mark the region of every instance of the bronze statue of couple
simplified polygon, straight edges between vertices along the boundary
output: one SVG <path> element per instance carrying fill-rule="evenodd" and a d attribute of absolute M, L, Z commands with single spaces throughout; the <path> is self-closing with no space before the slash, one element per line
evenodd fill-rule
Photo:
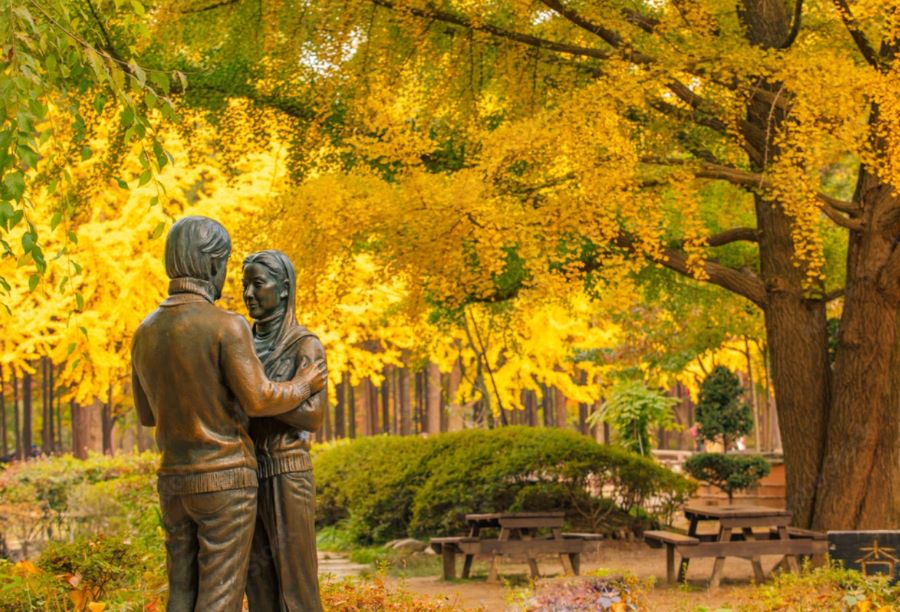
<path fill-rule="evenodd" d="M 214 220 L 195 216 L 178 220 L 166 236 L 165 265 L 170 280 L 168 297 L 143 321 L 135 333 L 132 350 L 134 400 L 142 425 L 155 427 L 161 459 L 157 482 L 166 540 L 169 593 L 167 611 L 239 612 L 246 591 L 250 611 L 321 611 L 318 585 L 314 517 L 315 492 L 308 436 L 320 427 L 327 401 L 325 355 L 321 342 L 295 319 L 296 275 L 291 261 L 280 251 L 269 250 L 251 254 L 243 263 L 243 298 L 253 322 L 252 329 L 241 315 L 214 306 L 223 289 L 232 244 L 227 230 Z"/>

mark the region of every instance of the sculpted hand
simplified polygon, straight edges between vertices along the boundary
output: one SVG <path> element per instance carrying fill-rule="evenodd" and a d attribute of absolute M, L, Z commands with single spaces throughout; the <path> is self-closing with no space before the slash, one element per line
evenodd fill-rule
<path fill-rule="evenodd" d="M 327 374 L 326 365 L 324 360 L 318 360 L 305 368 L 298 370 L 293 379 L 294 382 L 305 382 L 309 387 L 311 394 L 317 393 L 323 389 L 327 381 Z"/>

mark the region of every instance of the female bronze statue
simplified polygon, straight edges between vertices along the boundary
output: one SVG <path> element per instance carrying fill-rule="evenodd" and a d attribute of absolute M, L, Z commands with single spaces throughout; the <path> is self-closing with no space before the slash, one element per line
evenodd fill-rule
<path fill-rule="evenodd" d="M 258 465 L 258 511 L 251 552 L 247 589 L 250 612 L 317 612 L 322 609 L 318 587 L 315 536 L 315 489 L 309 452 L 309 436 L 320 427 L 327 400 L 327 389 L 322 389 L 298 409 L 278 417 L 250 419 L 249 433 L 255 445 Z M 318 339 L 295 319 L 296 278 L 294 268 L 288 257 L 279 251 L 269 250 L 251 254 L 243 263 L 243 299 L 254 322 L 253 337 L 256 351 L 268 377 L 274 381 L 291 380 L 297 370 L 324 359 L 324 350 Z"/>

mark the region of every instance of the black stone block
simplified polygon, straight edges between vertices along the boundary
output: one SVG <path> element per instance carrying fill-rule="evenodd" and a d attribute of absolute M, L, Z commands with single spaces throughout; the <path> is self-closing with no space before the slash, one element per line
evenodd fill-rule
<path fill-rule="evenodd" d="M 900 531 L 828 531 L 829 553 L 832 559 L 842 562 L 845 568 L 857 570 L 868 576 L 883 575 L 890 575 L 896 582 L 900 577 Z"/>

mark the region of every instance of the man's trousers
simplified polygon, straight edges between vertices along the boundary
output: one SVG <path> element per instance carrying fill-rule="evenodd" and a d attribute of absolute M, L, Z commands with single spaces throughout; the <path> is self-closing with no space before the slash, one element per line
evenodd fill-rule
<path fill-rule="evenodd" d="M 160 493 L 161 510 L 166 533 L 167 564 L 169 585 L 168 612 L 240 612 L 246 584 L 250 550 L 256 516 L 257 490 L 254 486 L 213 492 L 178 495 Z"/>

